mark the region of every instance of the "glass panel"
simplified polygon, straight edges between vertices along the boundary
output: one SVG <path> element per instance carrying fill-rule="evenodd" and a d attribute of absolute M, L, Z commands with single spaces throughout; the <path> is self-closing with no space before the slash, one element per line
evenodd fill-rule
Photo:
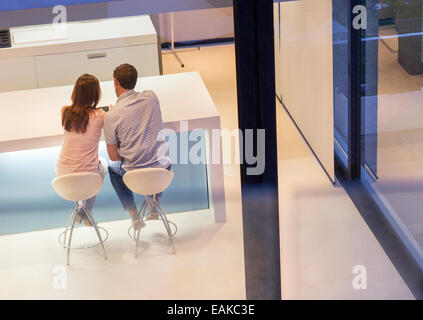
<path fill-rule="evenodd" d="M 12 46 L 0 52 L 0 183 L 0 278 L 0 298 L 65 298 L 82 297 L 88 299 L 245 299 L 245 279 L 238 149 L 235 138 L 220 149 L 218 129 L 237 133 L 237 91 L 232 0 L 175 1 L 120 0 L 71 6 L 56 14 L 51 7 L 3 12 L 4 6 L 66 4 L 71 1 L 0 1 L 0 29 L 10 29 Z M 134 256 L 135 244 L 127 234 L 132 219 L 123 209 L 107 175 L 93 210 L 94 219 L 111 235 L 105 245 L 109 261 L 103 261 L 100 248 L 84 250 L 71 250 L 70 264 L 75 272 L 69 280 L 67 290 L 56 290 L 51 284 L 57 267 L 65 267 L 66 253 L 56 240 L 64 230 L 74 204 L 57 196 L 51 185 L 63 130 L 60 124 L 60 108 L 71 103 L 71 92 L 78 77 L 87 72 L 101 80 L 102 97 L 99 107 L 117 103 L 117 93 L 113 84 L 113 70 L 122 63 L 128 63 L 137 68 L 139 77 L 136 91 L 151 89 L 158 95 L 165 127 L 200 131 L 189 135 L 188 148 L 178 145 L 184 135 L 171 136 L 170 151 L 178 152 L 180 162 L 171 164 L 175 177 L 160 199 L 160 204 L 178 230 L 175 236 L 176 255 L 171 254 L 167 230 L 161 221 L 148 221 L 140 234 L 139 259 Z M 92 228 L 78 228 L 72 239 L 72 247 L 79 249 L 99 242 Z M 161 284 L 151 273 L 158 268 L 169 277 Z M 105 144 L 100 142 L 100 155 L 108 159 Z M 215 142 L 211 148 L 204 139 L 211 137 Z M 154 120 L 142 118 L 139 122 L 155 124 Z M 187 272 L 186 266 L 194 266 L 194 272 Z M 82 156 L 78 151 L 74 153 L 76 160 Z M 143 199 L 136 195 L 138 207 Z M 182 288 L 177 283 L 181 281 L 188 284 Z M 191 164 L 183 164 L 185 159 L 189 159 Z M 203 165 L 207 155 L 210 162 Z M 135 141 L 130 135 L 128 144 Z"/>
<path fill-rule="evenodd" d="M 364 33 L 364 40 L 362 46 L 363 57 L 362 58 L 362 74 L 363 79 L 362 90 L 363 94 L 362 101 L 362 151 L 362 160 L 364 167 L 368 169 L 377 178 L 377 159 L 378 129 L 378 104 L 379 62 L 378 53 L 380 45 L 378 36 L 380 31 L 379 24 L 379 9 L 384 7 L 383 3 L 378 3 L 378 0 L 371 0 L 367 2 L 367 28 Z M 382 11 L 383 23 L 387 23 L 389 20 L 387 17 L 387 11 Z M 392 30 L 392 25 L 384 27 L 389 29 L 385 30 Z M 380 43 L 384 43 L 383 39 Z"/>
<path fill-rule="evenodd" d="M 333 71 L 333 109 L 335 152 L 338 157 L 347 169 L 348 165 L 348 137 L 349 123 L 348 118 L 349 98 L 349 79 L 346 75 L 348 74 L 349 58 L 349 47 L 348 18 L 350 13 L 343 0 L 332 0 L 332 13 Z M 282 95 L 287 86 L 286 82 L 295 81 L 295 78 L 291 78 L 284 75 L 286 71 L 283 67 L 283 58 L 286 61 L 288 53 L 290 49 L 286 43 L 287 40 L 282 39 L 283 35 L 288 33 L 284 29 L 289 30 L 290 26 L 289 22 L 281 21 L 281 15 L 286 15 L 289 10 L 294 11 L 296 6 L 301 9 L 297 14 L 307 14 L 311 17 L 322 13 L 325 8 L 330 9 L 330 4 L 326 2 L 320 2 L 317 8 L 311 2 L 303 1 L 294 5 L 289 3 L 285 4 L 280 1 L 275 1 L 274 6 L 275 53 L 276 83 L 276 93 L 279 98 L 285 102 Z M 309 68 L 306 72 L 307 76 L 312 76 L 315 72 Z M 319 18 L 321 23 L 325 20 L 321 17 L 315 18 L 314 23 L 317 23 Z M 331 82 L 330 76 L 327 81 Z M 328 29 L 326 25 L 321 25 Z M 310 43 L 310 48 L 314 47 Z"/>
<path fill-rule="evenodd" d="M 55 0 L 16 0 L 12 1 L 4 1 L 0 2 L 0 11 L 19 10 L 27 9 L 32 8 L 37 8 L 53 6 L 57 5 L 59 1 Z M 61 0 L 59 5 L 71 5 L 88 3 L 101 2 L 118 1 L 116 0 Z"/>
<path fill-rule="evenodd" d="M 345 5 L 345 0 L 332 0 L 333 10 L 333 70 L 334 92 L 334 128 L 335 152 L 344 167 L 348 169 L 348 141 L 349 121 L 348 117 L 349 103 L 349 77 L 347 76 L 349 72 L 349 63 L 348 59 L 349 55 L 349 45 L 348 18 L 350 14 L 348 6 Z"/>
<path fill-rule="evenodd" d="M 423 25 L 422 21 L 423 1 L 379 1 L 373 0 L 366 3 L 368 14 L 368 25 L 363 41 L 365 49 L 363 59 L 365 74 L 364 81 L 362 119 L 364 150 L 363 164 L 365 168 L 363 172 L 365 180 L 371 188 L 372 193 L 408 247 L 419 261 L 423 263 L 423 214 L 421 208 L 423 193 L 423 92 L 422 38 Z"/>
<path fill-rule="evenodd" d="M 316 155 L 330 179 L 334 182 L 334 103 L 333 36 L 333 13 L 332 0 L 301 0 L 299 1 L 280 2 L 280 60 L 278 64 L 280 78 L 277 82 L 284 105 Z M 342 54 L 342 48 L 337 47 L 336 52 L 338 60 Z M 342 83 L 338 83 L 339 96 L 343 87 Z M 337 69 L 334 73 L 338 74 L 341 70 Z M 341 99 L 339 105 L 345 102 Z"/>

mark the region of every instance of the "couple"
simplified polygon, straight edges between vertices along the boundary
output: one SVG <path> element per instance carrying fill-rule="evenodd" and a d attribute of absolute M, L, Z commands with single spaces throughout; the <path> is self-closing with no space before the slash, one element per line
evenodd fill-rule
<path fill-rule="evenodd" d="M 135 229 L 139 230 L 143 225 L 132 193 L 123 182 L 123 177 L 126 172 L 133 169 L 157 167 L 170 170 L 170 161 L 167 153 L 162 152 L 165 142 L 157 140 L 158 133 L 163 129 L 163 122 L 158 98 L 152 91 L 136 92 L 135 88 L 138 76 L 137 70 L 130 64 L 122 64 L 113 71 L 115 92 L 118 98 L 116 105 L 112 106 L 107 114 L 103 109 L 96 108 L 101 98 L 101 91 L 98 79 L 92 75 L 86 74 L 79 77 L 75 84 L 71 99 L 72 105 L 63 107 L 61 115 L 61 122 L 64 129 L 64 142 L 56 166 L 56 176 L 79 172 L 96 172 L 104 178 L 108 170 L 111 181 L 124 210 L 129 212 Z M 99 159 L 98 147 L 103 128 L 108 154 L 110 159 L 109 164 L 103 159 Z M 77 222 L 92 226 L 82 209 L 77 216 Z M 96 196 L 83 202 L 83 207 L 91 213 Z M 150 219 L 158 219 L 158 212 L 150 212 Z"/>

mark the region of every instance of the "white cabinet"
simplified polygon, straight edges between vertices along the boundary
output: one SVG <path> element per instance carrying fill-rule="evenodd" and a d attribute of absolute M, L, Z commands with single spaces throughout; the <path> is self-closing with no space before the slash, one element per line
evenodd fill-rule
<path fill-rule="evenodd" d="M 0 49 L 0 92 L 40 88 L 74 84 L 77 78 L 84 73 L 94 74 L 101 81 L 113 80 L 113 70 L 122 63 L 128 63 L 133 65 L 137 68 L 140 77 L 160 75 L 157 35 L 149 15 L 138 16 L 67 23 L 61 30 L 60 37 L 51 25 L 11 28 L 12 42 L 12 47 Z"/>
<path fill-rule="evenodd" d="M 84 73 L 88 73 L 96 76 L 101 81 L 113 80 L 113 70 L 119 65 L 123 63 L 133 64 L 138 71 L 140 77 L 152 76 L 159 75 L 159 64 L 157 56 L 157 45 L 153 44 L 148 45 L 135 46 L 107 49 L 100 50 L 75 52 L 60 54 L 39 56 L 35 57 L 35 63 L 37 72 L 38 84 L 39 88 L 54 86 L 73 84 L 80 75 Z"/>
<path fill-rule="evenodd" d="M 0 59 L 0 91 L 10 91 L 37 88 L 37 82 L 34 61 L 33 57 L 25 57 L 23 58 L 16 58 Z"/>

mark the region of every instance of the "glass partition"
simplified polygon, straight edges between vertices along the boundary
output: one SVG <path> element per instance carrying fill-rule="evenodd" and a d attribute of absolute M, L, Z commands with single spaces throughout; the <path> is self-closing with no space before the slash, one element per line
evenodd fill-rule
<path fill-rule="evenodd" d="M 237 90 L 232 0 L 167 1 L 129 0 L 107 1 L 0 1 L 0 256 L 0 299 L 26 298 L 57 299 L 245 299 L 245 280 L 239 151 L 233 135 L 237 135 Z M 124 211 L 107 173 L 93 209 L 94 222 L 77 221 L 70 247 L 70 268 L 67 267 L 67 251 L 63 247 L 64 232 L 75 204 L 58 196 L 52 187 L 57 159 L 63 142 L 63 128 L 61 124 L 61 108 L 72 104 L 71 97 L 77 78 L 87 73 L 98 78 L 102 94 L 97 107 L 115 106 L 119 97 L 124 98 L 134 93 L 116 90 L 114 70 L 122 64 L 131 64 L 137 71 L 136 92 L 153 91 L 158 98 L 164 129 L 157 136 L 168 141 L 172 163 L 173 180 L 160 199 L 160 206 L 167 215 L 159 217 L 152 208 L 147 208 L 138 243 L 134 242 L 133 227 L 139 226 L 136 213 Z M 148 151 L 157 137 L 145 138 L 147 128 L 134 138 L 138 126 L 157 125 L 157 119 L 132 114 L 125 119 L 131 123 L 126 145 Z M 56 289 L 54 283 L 57 268 L 69 273 L 66 290 Z M 99 156 L 110 160 L 105 142 L 100 140 Z M 87 154 L 76 149 L 71 158 L 81 162 Z M 97 222 L 107 255 L 105 261 L 96 229 Z M 229 133 L 226 147 L 220 133 Z M 143 200 L 142 196 L 135 196 L 139 210 Z M 154 96 L 149 92 L 141 98 L 147 101 Z M 104 116 L 110 120 L 113 109 Z M 134 107 L 129 101 L 124 108 Z"/>
<path fill-rule="evenodd" d="M 333 12 L 333 63 L 334 109 L 334 146 L 336 155 L 346 169 L 348 168 L 349 138 L 349 116 L 348 112 L 350 99 L 349 94 L 350 80 L 348 76 L 349 70 L 349 27 L 348 25 L 350 12 L 345 0 L 332 0 Z"/>
<path fill-rule="evenodd" d="M 362 153 L 363 177 L 373 196 L 419 263 L 423 268 L 423 213 L 421 209 L 423 194 L 423 66 L 422 42 L 423 38 L 423 1 L 366 0 L 368 27 L 364 32 L 362 61 L 364 73 L 362 95 L 362 136 L 363 146 Z"/>
<path fill-rule="evenodd" d="M 33 8 L 37 8 L 53 6 L 57 5 L 58 1 L 52 0 L 16 0 L 14 1 L 4 1 L 0 2 L 0 11 L 21 10 Z M 59 5 L 71 5 L 88 3 L 103 2 L 116 1 L 120 0 L 61 0 Z"/>
<path fill-rule="evenodd" d="M 349 102 L 349 68 L 349 32 L 348 23 L 350 14 L 344 0 L 301 0 L 299 1 L 279 1 L 274 4 L 276 72 L 276 92 L 283 105 L 287 110 L 323 167 L 330 179 L 334 182 L 334 157 L 335 153 L 344 165 L 348 168 L 348 142 L 349 122 L 348 118 Z"/>

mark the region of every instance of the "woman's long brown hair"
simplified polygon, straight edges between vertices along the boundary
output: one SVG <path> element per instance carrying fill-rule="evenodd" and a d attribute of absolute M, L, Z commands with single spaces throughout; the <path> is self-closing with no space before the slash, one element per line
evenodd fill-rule
<path fill-rule="evenodd" d="M 101 91 L 98 79 L 96 77 L 89 74 L 82 74 L 77 80 L 74 87 L 71 99 L 72 101 L 72 105 L 65 107 L 62 112 L 62 125 L 66 131 L 73 131 L 77 133 L 85 133 L 89 122 L 90 114 L 95 111 L 95 109 L 101 98 Z"/>

